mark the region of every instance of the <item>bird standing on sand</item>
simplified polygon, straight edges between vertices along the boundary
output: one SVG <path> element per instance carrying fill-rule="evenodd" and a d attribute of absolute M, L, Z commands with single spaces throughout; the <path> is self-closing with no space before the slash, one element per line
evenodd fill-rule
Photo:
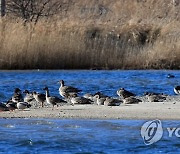
<path fill-rule="evenodd" d="M 17 102 L 22 102 L 23 101 L 23 97 L 21 93 L 21 90 L 19 88 L 15 88 L 14 93 L 11 99 L 13 101 L 11 102 L 19 103 Z"/>
<path fill-rule="evenodd" d="M 67 103 L 67 102 L 59 98 L 54 96 L 50 96 L 48 87 L 44 87 L 46 88 L 42 89 L 46 91 L 46 100 L 48 104 L 52 104 L 54 109 L 54 105 L 57 105 L 57 107 L 59 103 Z"/>
<path fill-rule="evenodd" d="M 78 94 L 78 93 L 82 91 L 78 89 L 70 86 L 65 86 L 64 82 L 65 81 L 61 80 L 59 81 L 61 85 L 60 84 L 59 93 L 62 97 L 68 98 L 69 96 L 73 96 Z"/>
<path fill-rule="evenodd" d="M 123 88 L 119 88 L 121 89 L 117 90 L 117 94 L 118 96 L 123 98 L 124 99 L 131 96 L 135 96 L 136 95 L 128 91 Z"/>
<path fill-rule="evenodd" d="M 174 90 L 175 94 L 179 95 L 180 93 L 180 86 L 176 86 L 175 88 L 174 86 Z"/>
<path fill-rule="evenodd" d="M 41 106 L 44 107 L 44 103 L 46 99 L 46 98 L 45 94 L 36 93 L 34 90 L 33 95 L 33 96 L 37 102 L 41 103 Z"/>

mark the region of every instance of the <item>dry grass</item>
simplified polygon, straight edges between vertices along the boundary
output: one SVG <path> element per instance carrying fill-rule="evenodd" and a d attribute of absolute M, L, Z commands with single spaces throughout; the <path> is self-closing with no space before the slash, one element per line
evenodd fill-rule
<path fill-rule="evenodd" d="M 25 27 L 21 19 L 12 19 L 12 17 L 8 16 L 3 19 L 0 24 L 1 31 L 0 40 L 0 69 L 180 69 L 180 5 L 175 5 L 172 0 L 135 0 L 130 2 L 122 0 L 77 0 L 68 1 L 70 3 L 68 9 L 49 19 L 41 19 L 34 27 L 33 23 L 28 23 Z"/>

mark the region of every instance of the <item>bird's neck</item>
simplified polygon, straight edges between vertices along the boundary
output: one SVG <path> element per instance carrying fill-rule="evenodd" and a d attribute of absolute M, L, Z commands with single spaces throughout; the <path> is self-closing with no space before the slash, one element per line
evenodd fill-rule
<path fill-rule="evenodd" d="M 49 90 L 46 90 L 46 97 L 49 97 Z"/>

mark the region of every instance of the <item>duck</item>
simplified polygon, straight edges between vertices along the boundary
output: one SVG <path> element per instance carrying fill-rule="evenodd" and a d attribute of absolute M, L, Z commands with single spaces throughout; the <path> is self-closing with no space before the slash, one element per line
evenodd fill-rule
<path fill-rule="evenodd" d="M 119 106 L 121 102 L 119 99 L 115 99 L 110 97 L 106 97 L 105 101 L 104 102 L 104 106 Z"/>
<path fill-rule="evenodd" d="M 171 74 L 169 74 L 168 73 L 167 78 L 175 78 L 175 76 Z"/>
<path fill-rule="evenodd" d="M 21 93 L 21 90 L 19 88 L 15 88 L 14 93 L 11 99 L 12 101 L 16 103 L 19 102 L 23 101 L 23 97 Z"/>
<path fill-rule="evenodd" d="M 37 102 L 41 103 L 41 107 L 44 107 L 44 103 L 46 100 L 46 95 L 45 94 L 41 94 L 34 91 L 33 92 L 33 96 Z"/>
<path fill-rule="evenodd" d="M 67 102 L 59 98 L 54 96 L 50 96 L 48 87 L 46 87 L 42 89 L 45 90 L 46 94 L 46 100 L 48 104 L 52 104 L 53 105 L 53 109 L 55 104 L 56 105 L 58 106 L 59 103 L 67 103 Z"/>
<path fill-rule="evenodd" d="M 27 108 L 30 108 L 31 106 L 29 103 L 25 102 L 18 102 L 17 105 L 17 109 L 23 110 Z"/>
<path fill-rule="evenodd" d="M 123 88 L 119 88 L 121 89 L 117 90 L 117 94 L 118 96 L 123 98 L 123 99 L 127 98 L 131 96 L 135 96 L 135 94 L 128 91 Z"/>
<path fill-rule="evenodd" d="M 28 102 L 28 103 L 36 99 L 34 98 L 32 93 L 31 93 L 27 90 L 26 89 L 23 93 L 25 94 L 24 101 L 24 102 Z"/>
<path fill-rule="evenodd" d="M 77 94 L 83 90 L 80 90 L 76 88 L 70 86 L 66 86 L 63 80 L 58 81 L 60 82 L 59 94 L 63 97 L 68 98 L 69 96 L 73 96 Z"/>
<path fill-rule="evenodd" d="M 175 88 L 174 86 L 174 90 L 175 94 L 179 95 L 180 93 L 180 86 L 176 86 Z"/>
<path fill-rule="evenodd" d="M 7 104 L 1 103 L 0 104 L 0 111 L 9 111 L 9 108 L 5 105 Z"/>
<path fill-rule="evenodd" d="M 141 100 L 136 98 L 132 96 L 128 97 L 124 99 L 123 98 L 123 103 L 126 104 L 138 104 L 139 102 L 143 102 Z"/>

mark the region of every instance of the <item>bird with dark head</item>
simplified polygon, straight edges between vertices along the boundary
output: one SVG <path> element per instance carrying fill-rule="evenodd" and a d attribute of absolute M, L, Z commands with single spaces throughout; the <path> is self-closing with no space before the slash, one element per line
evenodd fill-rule
<path fill-rule="evenodd" d="M 174 90 L 175 94 L 179 95 L 180 93 L 180 86 L 176 86 L 175 88 L 174 86 Z"/>
<path fill-rule="evenodd" d="M 23 97 L 21 93 L 21 90 L 19 88 L 15 88 L 14 93 L 11 99 L 13 102 L 17 103 L 18 102 L 22 102 L 23 101 Z"/>

